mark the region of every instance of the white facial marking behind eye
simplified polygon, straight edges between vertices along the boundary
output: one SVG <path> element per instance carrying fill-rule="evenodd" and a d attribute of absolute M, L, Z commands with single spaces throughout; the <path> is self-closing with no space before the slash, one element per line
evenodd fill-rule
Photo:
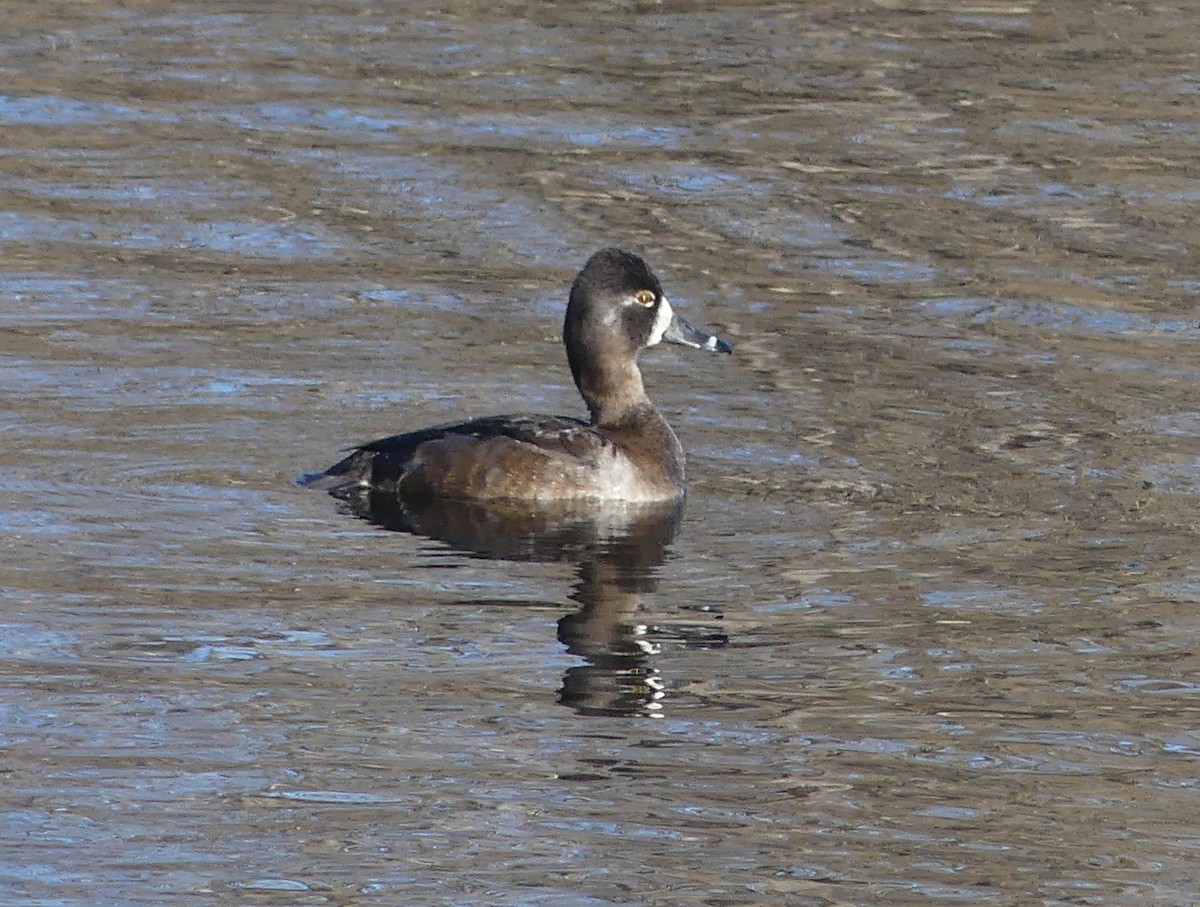
<path fill-rule="evenodd" d="M 718 339 L 714 336 L 710 336 L 708 340 L 704 343 L 704 348 L 709 351 L 715 351 L 717 347 Z"/>
<path fill-rule="evenodd" d="M 656 345 L 660 343 L 674 316 L 673 310 L 667 298 L 663 296 L 660 301 L 658 311 L 647 342 L 648 347 Z"/>

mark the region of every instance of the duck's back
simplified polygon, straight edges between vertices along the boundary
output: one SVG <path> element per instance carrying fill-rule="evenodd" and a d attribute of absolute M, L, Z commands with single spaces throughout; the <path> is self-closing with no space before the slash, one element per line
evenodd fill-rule
<path fill-rule="evenodd" d="M 590 499 L 661 500 L 678 496 L 676 485 L 682 486 L 682 462 L 677 476 L 644 475 L 636 461 L 637 453 L 583 421 L 565 417 L 520 414 L 482 418 L 463 423 L 439 426 L 380 439 L 363 445 L 323 473 L 304 478 L 306 485 L 344 496 L 361 487 L 408 496 L 440 496 L 475 499 L 548 500 Z M 664 421 L 667 437 L 655 439 L 657 448 L 666 442 L 672 461 L 678 452 L 678 443 Z"/>

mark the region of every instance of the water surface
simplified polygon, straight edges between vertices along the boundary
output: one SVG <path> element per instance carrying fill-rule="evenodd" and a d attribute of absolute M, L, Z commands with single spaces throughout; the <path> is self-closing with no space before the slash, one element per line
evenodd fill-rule
<path fill-rule="evenodd" d="M 0 392 L 5 443 L 0 451 L 0 748 L 0 885 L 6 904 L 454 904 L 469 905 L 1186 904 L 1195 897 L 1197 851 L 1196 497 L 1200 451 L 1196 301 L 1198 25 L 1191 7 L 838 5 L 592 3 L 552 9 L 454 2 L 411 10 L 356 3 L 162 4 L 7 4 L 0 55 Z M 648 387 L 688 449 L 692 491 L 685 513 L 632 559 L 620 533 L 572 537 L 567 557 L 487 558 L 466 546 L 384 529 L 291 482 L 350 443 L 422 425 L 512 409 L 580 414 L 557 338 L 568 282 L 592 250 L 613 242 L 644 253 L 683 312 L 734 342 L 732 359 L 654 349 L 643 358 Z"/>

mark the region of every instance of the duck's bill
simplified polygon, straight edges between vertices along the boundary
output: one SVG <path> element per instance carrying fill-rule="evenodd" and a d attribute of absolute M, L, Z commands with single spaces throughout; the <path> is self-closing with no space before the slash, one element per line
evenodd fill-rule
<path fill-rule="evenodd" d="M 673 311 L 671 319 L 662 336 L 664 341 L 713 352 L 732 353 L 732 345 L 720 338 L 697 329 Z"/>

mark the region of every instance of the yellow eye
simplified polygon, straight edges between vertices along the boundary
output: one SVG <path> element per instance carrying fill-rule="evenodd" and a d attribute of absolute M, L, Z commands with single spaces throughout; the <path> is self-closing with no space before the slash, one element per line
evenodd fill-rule
<path fill-rule="evenodd" d="M 647 307 L 653 306 L 656 301 L 656 296 L 652 291 L 643 289 L 637 292 L 634 298 L 641 305 Z"/>

